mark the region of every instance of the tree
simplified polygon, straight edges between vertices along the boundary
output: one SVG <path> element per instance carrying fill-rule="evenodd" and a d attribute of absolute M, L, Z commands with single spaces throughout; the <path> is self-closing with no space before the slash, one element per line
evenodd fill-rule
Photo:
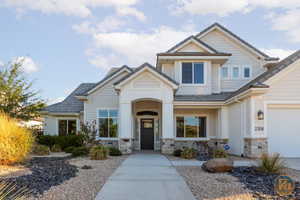
<path fill-rule="evenodd" d="M 18 62 L 14 62 L 5 67 L 0 68 L 0 111 L 5 113 L 11 117 L 21 120 L 29 120 L 35 118 L 39 116 L 39 112 L 44 108 L 45 104 L 43 100 L 38 96 L 38 92 L 33 90 L 32 87 L 33 84 L 25 78 L 24 73 L 21 69 L 23 61 Z"/>

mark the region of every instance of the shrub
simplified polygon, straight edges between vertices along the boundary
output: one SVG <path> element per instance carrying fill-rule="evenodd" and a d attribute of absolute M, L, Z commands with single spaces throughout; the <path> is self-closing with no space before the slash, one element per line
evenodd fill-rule
<path fill-rule="evenodd" d="M 283 160 L 280 158 L 280 154 L 277 153 L 272 155 L 266 154 L 262 154 L 259 161 L 258 170 L 265 173 L 280 173 L 280 172 L 284 167 L 285 169 L 285 164 Z"/>
<path fill-rule="evenodd" d="M 82 146 L 84 144 L 85 136 L 83 135 L 77 135 L 59 136 L 54 136 L 44 135 L 46 136 L 41 136 L 37 137 L 37 142 L 40 144 L 45 145 L 49 147 L 51 147 L 56 144 L 60 146 L 63 151 L 66 148 L 71 146 L 78 147 Z"/>
<path fill-rule="evenodd" d="M 80 156 L 84 156 L 88 155 L 89 151 L 90 150 L 86 147 L 82 146 L 83 147 L 77 147 L 73 148 L 72 155 L 72 156 L 76 157 Z"/>
<path fill-rule="evenodd" d="M 0 165 L 8 165 L 23 161 L 27 156 L 30 152 L 33 144 L 34 139 L 31 133 L 28 129 L 23 128 L 18 125 L 16 121 L 10 118 L 4 114 L 0 114 Z"/>
<path fill-rule="evenodd" d="M 61 146 L 58 144 L 54 144 L 51 148 L 51 152 L 61 152 L 62 150 Z"/>
<path fill-rule="evenodd" d="M 66 150 L 63 150 L 67 153 L 72 153 L 73 151 L 76 147 L 71 146 L 64 149 Z"/>
<path fill-rule="evenodd" d="M 97 146 L 95 146 L 91 148 L 90 152 L 89 156 L 90 154 L 90 159 L 93 160 L 103 160 L 107 159 L 108 151 L 109 150 L 105 147 L 101 145 Z"/>
<path fill-rule="evenodd" d="M 181 153 L 181 157 L 187 159 L 191 159 L 196 158 L 197 154 L 197 150 L 192 148 L 185 148 Z"/>
<path fill-rule="evenodd" d="M 36 144 L 36 145 L 33 146 L 32 154 L 33 152 L 33 154 L 42 156 L 45 155 L 49 155 L 50 153 L 50 148 L 48 146 Z"/>
<path fill-rule="evenodd" d="M 118 149 L 114 147 L 110 147 L 109 150 L 109 155 L 112 156 L 121 156 L 122 154 L 122 152 Z"/>
<path fill-rule="evenodd" d="M 217 149 L 213 151 L 213 157 L 216 158 L 227 158 L 228 156 L 227 152 L 225 150 L 221 149 Z"/>
<path fill-rule="evenodd" d="M 180 149 L 176 149 L 175 151 L 174 149 L 173 155 L 176 157 L 180 157 L 182 152 L 182 150 Z"/>

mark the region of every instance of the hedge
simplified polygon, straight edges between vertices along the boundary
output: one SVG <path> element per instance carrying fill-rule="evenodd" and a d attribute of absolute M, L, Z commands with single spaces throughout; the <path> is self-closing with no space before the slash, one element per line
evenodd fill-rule
<path fill-rule="evenodd" d="M 45 135 L 41 136 L 38 136 L 37 139 L 37 143 L 42 144 L 40 145 L 45 145 L 51 148 L 51 147 L 55 145 L 59 145 L 62 149 L 63 150 L 68 147 L 72 146 L 75 147 L 79 147 L 83 145 L 84 144 L 85 136 L 83 135 L 78 135 L 60 136 L 56 136 Z"/>

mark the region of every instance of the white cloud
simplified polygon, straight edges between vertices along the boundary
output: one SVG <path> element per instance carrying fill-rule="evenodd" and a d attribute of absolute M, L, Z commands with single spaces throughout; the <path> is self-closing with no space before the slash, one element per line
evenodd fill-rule
<path fill-rule="evenodd" d="M 108 50 L 114 53 L 107 56 L 104 54 L 100 54 L 103 56 L 97 56 L 90 60 L 90 63 L 102 68 L 106 69 L 111 67 L 120 65 L 125 64 L 132 66 L 136 66 L 141 64 L 145 62 L 149 62 L 155 64 L 156 57 L 156 53 L 165 51 L 186 37 L 190 35 L 190 31 L 181 30 L 176 30 L 172 28 L 164 26 L 160 27 L 149 32 L 119 32 L 99 33 L 94 35 L 94 39 L 96 44 L 96 48 L 103 50 Z M 122 59 L 128 63 L 119 63 Z M 88 52 L 89 53 L 93 52 L 90 49 Z"/>
<path fill-rule="evenodd" d="M 121 13 L 123 15 L 130 15 L 135 16 L 139 19 L 143 19 L 142 18 L 143 13 L 139 11 L 132 7 L 138 3 L 138 0 L 71 0 L 73 1 L 67 0 L 2 0 L 5 2 L 2 5 L 16 8 L 16 11 L 21 15 L 28 10 L 39 11 L 46 14 L 62 14 L 70 16 L 87 17 L 92 15 L 92 9 L 99 7 L 112 7 L 116 9 L 117 13 Z M 129 10 L 126 12 L 123 10 Z"/>
<path fill-rule="evenodd" d="M 294 42 L 300 42 L 300 8 L 296 9 L 292 9 L 280 14 L 274 14 L 270 17 L 269 17 L 272 23 L 272 27 L 274 30 L 285 31 L 286 34 L 289 41 Z"/>
<path fill-rule="evenodd" d="M 125 20 L 122 19 L 114 16 L 108 16 L 101 21 L 97 23 L 93 23 L 89 21 L 82 22 L 81 24 L 73 25 L 72 29 L 79 33 L 86 34 L 95 34 L 98 32 L 106 32 L 115 30 L 121 27 L 126 24 Z"/>
<path fill-rule="evenodd" d="M 117 10 L 117 14 L 123 16 L 134 16 L 141 21 L 145 21 L 146 20 L 146 16 L 140 11 L 139 12 L 136 8 L 130 7 L 118 7 Z"/>
<path fill-rule="evenodd" d="M 12 63 L 21 63 L 22 65 L 22 70 L 26 73 L 30 73 L 38 71 L 39 68 L 36 62 L 31 58 L 27 56 L 20 56 L 22 57 L 18 57 L 14 59 L 13 59 Z"/>
<path fill-rule="evenodd" d="M 0 67 L 1 67 L 5 65 L 3 61 L 0 60 Z"/>
<path fill-rule="evenodd" d="M 274 57 L 280 57 L 278 58 L 283 59 L 295 52 L 295 50 L 285 49 L 281 49 L 276 48 L 272 49 L 260 49 L 268 55 Z"/>
<path fill-rule="evenodd" d="M 223 17 L 235 13 L 242 13 L 249 12 L 257 8 L 262 8 L 267 9 L 269 13 L 269 17 L 267 19 L 271 21 L 271 25 L 273 30 L 284 31 L 286 34 L 289 41 L 294 42 L 300 42 L 300 0 L 221 0 L 211 0 L 207 1 L 201 0 L 176 0 L 174 5 L 170 6 L 171 12 L 176 14 L 180 14 L 187 13 L 193 15 L 204 15 L 211 14 Z"/>
<path fill-rule="evenodd" d="M 207 1 L 203 0 L 177 0 L 176 4 L 170 9 L 174 9 L 174 13 L 179 14 L 186 12 L 187 13 L 194 15 L 200 15 L 215 14 L 219 16 L 225 16 L 230 14 L 234 12 L 239 12 L 243 10 L 245 11 L 245 7 L 246 8 L 248 4 L 248 0 L 211 0 Z"/>

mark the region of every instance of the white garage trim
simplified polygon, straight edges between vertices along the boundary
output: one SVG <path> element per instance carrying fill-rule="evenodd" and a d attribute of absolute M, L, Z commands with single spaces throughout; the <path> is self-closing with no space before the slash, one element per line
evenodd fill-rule
<path fill-rule="evenodd" d="M 268 130 L 267 132 L 268 128 L 267 126 L 268 114 L 268 106 L 273 105 L 300 105 L 300 101 L 265 101 L 264 104 L 264 133 L 265 137 L 268 137 Z"/>

